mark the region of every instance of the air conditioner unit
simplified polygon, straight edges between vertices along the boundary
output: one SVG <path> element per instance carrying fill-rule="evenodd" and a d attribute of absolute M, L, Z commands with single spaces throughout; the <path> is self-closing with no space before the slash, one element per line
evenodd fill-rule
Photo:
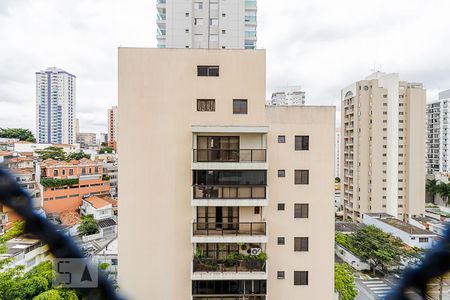
<path fill-rule="evenodd" d="M 262 251 L 261 248 L 251 248 L 250 253 L 250 255 L 255 256 L 259 255 Z"/>

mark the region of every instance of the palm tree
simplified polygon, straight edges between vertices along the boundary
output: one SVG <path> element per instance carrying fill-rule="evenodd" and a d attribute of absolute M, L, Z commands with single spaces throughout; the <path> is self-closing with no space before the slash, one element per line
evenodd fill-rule
<path fill-rule="evenodd" d="M 435 196 L 437 193 L 437 181 L 436 179 L 432 179 L 431 181 L 429 178 L 426 182 L 426 192 L 431 196 L 433 204 L 435 201 Z"/>
<path fill-rule="evenodd" d="M 436 193 L 439 194 L 440 197 L 442 197 L 443 201 L 447 202 L 450 195 L 450 185 L 445 183 L 442 183 L 442 182 L 437 185 L 436 186 Z"/>

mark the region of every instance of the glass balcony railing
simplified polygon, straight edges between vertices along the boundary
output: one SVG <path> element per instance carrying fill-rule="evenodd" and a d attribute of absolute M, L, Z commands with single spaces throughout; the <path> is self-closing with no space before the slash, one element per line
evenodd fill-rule
<path fill-rule="evenodd" d="M 221 273 L 230 272 L 238 273 L 237 272 L 266 272 L 266 262 L 258 259 L 249 257 L 248 259 L 238 260 L 219 259 L 203 258 L 194 258 L 193 263 L 193 272 L 219 272 Z"/>
<path fill-rule="evenodd" d="M 193 190 L 193 198 L 196 199 L 266 199 L 266 186 L 234 186 L 212 185 L 194 185 Z"/>
<path fill-rule="evenodd" d="M 245 22 L 257 22 L 257 17 L 255 16 L 245 16 Z"/>
<path fill-rule="evenodd" d="M 246 0 L 245 3 L 245 7 L 248 8 L 256 8 L 257 6 L 257 1 L 253 0 Z"/>
<path fill-rule="evenodd" d="M 166 0 L 157 0 L 157 4 L 166 4 Z"/>
<path fill-rule="evenodd" d="M 231 222 L 227 223 L 209 222 L 193 222 L 193 236 L 228 236 L 232 235 L 236 236 L 243 235 L 266 235 L 266 222 Z"/>
<path fill-rule="evenodd" d="M 229 149 L 225 150 L 219 149 L 194 149 L 194 162 L 266 162 L 266 149 Z"/>

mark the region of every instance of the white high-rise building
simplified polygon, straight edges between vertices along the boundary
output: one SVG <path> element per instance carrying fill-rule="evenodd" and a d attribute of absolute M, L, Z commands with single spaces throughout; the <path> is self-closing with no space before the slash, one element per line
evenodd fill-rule
<path fill-rule="evenodd" d="M 439 99 L 428 104 L 427 105 L 427 172 L 431 174 L 435 172 L 449 172 L 448 158 L 449 146 L 448 136 L 449 132 L 449 114 L 450 89 L 439 93 Z"/>
<path fill-rule="evenodd" d="M 243 49 L 255 49 L 257 38 L 256 30 L 257 26 L 257 0 L 228 0 L 224 1 L 214 0 L 157 0 L 157 34 L 158 48 L 220 48 Z"/>
<path fill-rule="evenodd" d="M 36 73 L 36 135 L 38 143 L 69 144 L 74 144 L 76 137 L 76 125 L 75 121 L 76 117 L 76 76 L 73 75 L 61 69 L 55 68 L 50 68 Z"/>
<path fill-rule="evenodd" d="M 335 138 L 335 177 L 341 178 L 340 177 L 340 158 L 341 154 L 340 139 L 341 138 L 340 129 L 338 128 L 336 129 Z"/>
<path fill-rule="evenodd" d="M 272 93 L 272 96 L 270 101 L 269 102 L 270 105 L 304 105 L 305 103 L 305 92 L 303 91 L 302 90 L 301 86 L 288 86 L 282 88 L 277 91 Z"/>

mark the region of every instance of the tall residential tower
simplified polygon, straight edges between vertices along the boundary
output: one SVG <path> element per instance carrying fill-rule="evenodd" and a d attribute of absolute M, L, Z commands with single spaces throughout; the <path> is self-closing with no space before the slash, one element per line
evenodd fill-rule
<path fill-rule="evenodd" d="M 119 280 L 122 292 L 137 300 L 148 299 L 150 290 L 152 299 L 225 299 L 229 300 L 248 299 L 255 300 L 278 299 L 333 299 L 334 235 L 334 163 L 335 107 L 301 106 L 265 106 L 266 78 L 265 51 L 194 49 L 144 49 L 120 48 L 119 53 L 119 98 L 120 126 L 119 130 L 120 176 Z M 142 260 L 142 248 L 146 253 Z"/>
<path fill-rule="evenodd" d="M 436 172 L 449 172 L 449 161 L 448 163 L 449 155 L 449 114 L 450 90 L 447 90 L 439 93 L 439 99 L 428 104 L 427 105 L 427 171 L 430 175 Z"/>
<path fill-rule="evenodd" d="M 424 212 L 425 207 L 425 124 L 426 94 L 422 84 L 401 81 L 398 74 L 389 74 L 377 72 L 364 79 L 342 89 L 341 130 L 341 171 L 342 187 L 341 196 L 343 200 L 344 217 L 356 221 L 361 221 L 361 213 L 370 212 L 386 212 L 393 216 L 406 220 L 410 217 Z"/>
<path fill-rule="evenodd" d="M 74 144 L 76 141 L 76 77 L 66 71 L 56 68 L 48 68 L 47 70 L 36 72 L 36 137 L 38 143 L 69 144 Z"/>
<path fill-rule="evenodd" d="M 118 106 L 114 106 L 109 109 L 108 110 L 108 146 L 114 148 L 112 149 L 116 150 L 117 143 L 118 123 Z"/>
<path fill-rule="evenodd" d="M 256 30 L 257 26 L 257 0 L 186 0 L 157 0 L 157 40 L 159 48 L 220 48 L 243 49 L 255 49 L 257 38 Z"/>

